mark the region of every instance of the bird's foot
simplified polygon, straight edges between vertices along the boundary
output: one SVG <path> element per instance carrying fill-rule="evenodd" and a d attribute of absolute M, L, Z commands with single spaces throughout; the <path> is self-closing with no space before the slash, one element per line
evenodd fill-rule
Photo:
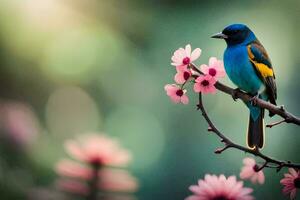
<path fill-rule="evenodd" d="M 236 101 L 238 98 L 237 94 L 242 91 L 238 88 L 235 89 L 234 88 L 231 95 L 234 101 Z"/>
<path fill-rule="evenodd" d="M 249 101 L 252 106 L 256 106 L 257 105 L 257 101 L 259 97 L 259 94 L 256 94 L 256 95 L 252 97 Z"/>

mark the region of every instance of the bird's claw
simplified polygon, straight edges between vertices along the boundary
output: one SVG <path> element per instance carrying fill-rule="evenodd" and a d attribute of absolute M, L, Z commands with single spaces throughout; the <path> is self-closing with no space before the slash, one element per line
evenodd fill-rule
<path fill-rule="evenodd" d="M 238 97 L 237 94 L 242 91 L 238 88 L 235 89 L 234 88 L 231 95 L 234 101 L 237 101 Z"/>
<path fill-rule="evenodd" d="M 249 101 L 252 106 L 256 106 L 257 105 L 257 101 L 259 97 L 259 94 L 256 94 L 256 95 L 252 97 Z"/>

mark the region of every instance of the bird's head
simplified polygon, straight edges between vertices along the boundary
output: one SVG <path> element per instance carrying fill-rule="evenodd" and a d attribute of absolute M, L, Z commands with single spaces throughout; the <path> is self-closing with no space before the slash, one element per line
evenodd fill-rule
<path fill-rule="evenodd" d="M 246 25 L 242 24 L 233 24 L 228 26 L 221 32 L 213 35 L 212 38 L 223 39 L 225 40 L 228 46 L 232 46 L 234 45 L 247 43 L 251 42 L 256 39 L 255 35 L 254 34 Z"/>

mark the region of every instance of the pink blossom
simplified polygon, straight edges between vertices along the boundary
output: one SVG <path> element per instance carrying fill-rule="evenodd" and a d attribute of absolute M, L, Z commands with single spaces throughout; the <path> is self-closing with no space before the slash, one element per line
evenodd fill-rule
<path fill-rule="evenodd" d="M 253 200 L 254 198 L 251 194 L 253 190 L 250 188 L 243 187 L 243 182 L 241 181 L 237 181 L 235 176 L 231 176 L 227 178 L 223 175 L 218 176 L 214 175 L 212 175 L 206 174 L 204 180 L 200 180 L 198 181 L 198 185 L 192 185 L 189 189 L 194 193 L 193 195 L 186 198 L 185 200 L 214 200 L 218 199 L 227 200 Z"/>
<path fill-rule="evenodd" d="M 209 65 L 206 65 L 204 64 L 200 66 L 201 70 L 204 74 L 208 74 L 215 78 L 216 79 L 225 77 L 226 73 L 225 71 L 223 62 L 221 60 L 217 60 L 217 58 L 213 57 L 212 56 L 209 60 Z"/>
<path fill-rule="evenodd" d="M 191 70 L 187 69 L 183 69 L 185 70 L 181 70 L 177 72 L 174 78 L 175 82 L 179 84 L 184 84 L 192 75 L 192 74 Z"/>
<path fill-rule="evenodd" d="M 76 140 L 70 140 L 65 143 L 65 148 L 68 153 L 74 158 L 91 164 L 99 163 L 101 165 L 122 166 L 127 165 L 130 160 L 131 156 L 127 150 L 121 148 L 116 140 L 109 138 L 104 135 L 98 135 L 93 134 L 80 137 Z"/>
<path fill-rule="evenodd" d="M 56 165 L 55 171 L 61 176 L 69 177 L 74 178 L 79 178 L 85 180 L 89 180 L 92 178 L 93 174 L 92 169 L 89 167 L 79 163 L 66 159 L 62 159 L 64 160 L 59 161 Z"/>
<path fill-rule="evenodd" d="M 199 58 L 201 54 L 201 49 L 199 48 L 194 49 L 196 50 L 191 51 L 191 45 L 189 44 L 187 45 L 186 46 L 184 50 L 184 48 L 180 48 L 174 52 L 174 53 L 171 59 L 172 61 L 171 65 L 176 66 L 177 68 L 177 70 L 182 69 L 183 69 L 187 66 L 192 62 Z"/>
<path fill-rule="evenodd" d="M 243 161 L 244 165 L 240 173 L 240 178 L 243 179 L 250 179 L 253 184 L 254 184 L 258 182 L 259 184 L 263 184 L 265 180 L 265 177 L 263 171 L 261 170 L 258 171 L 259 167 L 256 163 L 254 159 L 252 158 L 245 158 Z"/>
<path fill-rule="evenodd" d="M 39 122 L 34 112 L 30 106 L 26 104 L 17 102 L 8 102 L 0 104 L 0 129 L 2 129 L 2 133 L 5 133 L 4 137 L 22 147 L 26 147 L 33 143 L 39 134 L 40 128 Z"/>
<path fill-rule="evenodd" d="M 110 165 L 117 166 L 123 166 L 128 164 L 130 157 L 129 152 L 121 148 L 119 144 L 116 140 L 104 135 L 89 134 L 84 136 L 79 137 L 75 140 L 70 140 L 66 142 L 65 147 L 67 152 L 74 158 L 82 162 L 78 162 L 67 159 L 63 159 L 56 164 L 55 171 L 61 177 L 57 182 L 57 186 L 61 189 L 68 192 L 84 195 L 83 196 L 95 194 L 98 189 L 102 191 L 123 192 L 134 192 L 138 186 L 137 180 L 125 170 L 114 168 L 109 168 Z"/>
<path fill-rule="evenodd" d="M 186 92 L 187 91 L 180 88 L 180 87 L 174 84 L 166 84 L 164 88 L 167 94 L 174 103 L 180 103 L 180 102 L 184 104 L 188 104 L 189 100 L 187 95 L 185 94 Z"/>
<path fill-rule="evenodd" d="M 287 195 L 290 194 L 290 199 L 295 199 L 296 197 L 296 193 L 297 191 L 300 187 L 300 171 L 296 171 L 295 169 L 291 168 L 289 168 L 289 173 L 284 174 L 284 178 L 279 182 L 284 186 L 283 193 Z"/>
<path fill-rule="evenodd" d="M 198 93 L 201 92 L 204 94 L 213 93 L 217 92 L 216 91 L 215 85 L 216 81 L 212 76 L 208 75 L 200 75 L 195 81 L 196 83 L 194 85 L 194 91 Z"/>
<path fill-rule="evenodd" d="M 77 194 L 85 196 L 88 195 L 89 191 L 87 184 L 81 182 L 76 180 L 70 179 L 58 179 L 55 185 L 60 189 L 64 191 L 71 192 L 69 193 Z"/>
<path fill-rule="evenodd" d="M 103 190 L 108 191 L 116 191 L 120 192 L 121 191 L 132 192 L 136 190 L 138 186 L 137 184 L 137 180 L 125 170 L 119 169 L 101 168 L 98 173 L 99 178 L 98 187 Z M 59 162 L 56 166 L 56 171 L 60 176 L 65 177 L 73 180 L 78 179 L 89 181 L 93 178 L 93 171 L 91 167 L 69 160 L 65 159 Z M 69 180 L 67 182 L 63 182 L 63 188 L 68 190 L 72 190 L 72 185 L 78 186 L 80 182 L 73 182 Z M 81 186 L 82 188 L 86 186 Z M 79 190 L 82 191 L 82 189 Z"/>
<path fill-rule="evenodd" d="M 104 168 L 99 171 L 100 182 L 98 184 L 99 188 L 103 190 L 110 191 L 121 191 L 132 192 L 136 191 L 138 186 L 136 178 L 135 178 L 126 171 L 121 169 Z"/>

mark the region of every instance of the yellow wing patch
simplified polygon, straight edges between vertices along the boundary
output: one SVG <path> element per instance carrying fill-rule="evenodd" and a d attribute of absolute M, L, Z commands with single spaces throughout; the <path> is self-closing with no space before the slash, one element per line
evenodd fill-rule
<path fill-rule="evenodd" d="M 255 57 L 251 51 L 251 47 L 249 44 L 248 49 L 248 53 L 250 60 L 254 65 L 256 68 L 260 73 L 263 78 L 270 77 L 270 76 L 273 77 L 274 75 L 273 70 L 266 65 L 262 63 L 259 63 L 254 60 Z"/>

